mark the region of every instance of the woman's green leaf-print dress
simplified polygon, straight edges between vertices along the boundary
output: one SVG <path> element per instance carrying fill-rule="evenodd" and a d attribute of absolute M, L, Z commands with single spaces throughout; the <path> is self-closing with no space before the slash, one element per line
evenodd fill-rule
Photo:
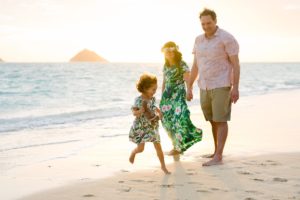
<path fill-rule="evenodd" d="M 165 86 L 160 103 L 160 108 L 163 115 L 162 124 L 164 128 L 167 132 L 172 141 L 175 150 L 182 152 L 186 151 L 190 147 L 197 142 L 201 141 L 202 137 L 202 130 L 195 127 L 190 119 L 190 112 L 187 105 L 186 100 L 186 96 L 185 83 L 183 78 L 183 74 L 189 70 L 189 69 L 186 63 L 182 61 L 180 66 L 164 66 L 163 73 L 165 81 Z"/>
<path fill-rule="evenodd" d="M 158 121 L 153 124 L 142 114 L 140 117 L 136 117 L 130 130 L 129 135 L 129 140 L 137 144 L 148 142 L 160 142 L 160 138 L 158 129 L 159 127 L 159 123 Z M 147 107 L 154 113 L 157 107 L 155 101 L 156 103 L 155 97 L 152 97 L 151 99 L 147 101 Z M 141 109 L 143 100 L 141 96 L 140 96 L 135 99 L 134 105 L 131 107 Z"/>

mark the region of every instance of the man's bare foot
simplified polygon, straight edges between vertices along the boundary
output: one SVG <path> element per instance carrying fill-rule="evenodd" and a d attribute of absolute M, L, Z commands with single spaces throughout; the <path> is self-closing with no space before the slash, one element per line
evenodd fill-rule
<path fill-rule="evenodd" d="M 174 149 L 167 153 L 168 157 L 169 156 L 179 155 L 180 153 L 180 152 Z"/>
<path fill-rule="evenodd" d="M 202 158 L 213 158 L 215 154 L 205 154 L 207 155 L 203 155 Z"/>
<path fill-rule="evenodd" d="M 206 166 L 219 165 L 224 164 L 222 162 L 222 158 L 218 157 L 220 158 L 217 157 L 215 157 L 209 161 L 202 164 L 202 166 Z"/>
<path fill-rule="evenodd" d="M 168 171 L 166 167 L 162 167 L 161 169 L 163 170 L 166 175 L 170 174 L 172 173 Z"/>
<path fill-rule="evenodd" d="M 129 162 L 133 164 L 134 162 L 135 157 L 135 153 L 132 152 L 129 158 Z"/>

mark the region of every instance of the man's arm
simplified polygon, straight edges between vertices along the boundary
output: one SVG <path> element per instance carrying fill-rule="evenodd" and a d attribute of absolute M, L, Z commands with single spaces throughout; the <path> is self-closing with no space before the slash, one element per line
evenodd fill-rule
<path fill-rule="evenodd" d="M 187 83 L 187 95 L 186 97 L 189 102 L 192 98 L 193 100 L 193 94 L 192 92 L 193 88 L 193 84 L 198 75 L 198 69 L 196 57 L 194 54 L 194 58 L 192 68 L 190 74 L 189 79 Z"/>
<path fill-rule="evenodd" d="M 230 56 L 229 59 L 232 64 L 233 68 L 233 83 L 231 93 L 231 100 L 234 104 L 235 103 L 238 101 L 239 97 L 239 86 L 240 72 L 240 68 L 239 59 L 238 55 L 232 55 L 234 56 Z"/>

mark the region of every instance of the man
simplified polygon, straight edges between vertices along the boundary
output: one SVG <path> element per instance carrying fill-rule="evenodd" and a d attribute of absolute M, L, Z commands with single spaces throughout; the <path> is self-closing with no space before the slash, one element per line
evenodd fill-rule
<path fill-rule="evenodd" d="M 231 102 L 236 103 L 239 98 L 239 86 L 240 68 L 238 55 L 239 51 L 239 45 L 233 36 L 217 26 L 217 22 L 216 13 L 212 10 L 204 9 L 199 16 L 204 33 L 196 38 L 193 51 L 194 59 L 187 91 L 187 100 L 191 100 L 193 98 L 192 89 L 193 84 L 199 73 L 198 85 L 200 89 L 200 101 L 202 110 L 206 120 L 211 123 L 215 149 L 214 153 L 208 157 L 212 159 L 202 165 L 207 166 L 222 164 L 222 159 L 223 151 L 228 133 L 228 126 L 227 121 L 230 121 L 231 109 Z"/>

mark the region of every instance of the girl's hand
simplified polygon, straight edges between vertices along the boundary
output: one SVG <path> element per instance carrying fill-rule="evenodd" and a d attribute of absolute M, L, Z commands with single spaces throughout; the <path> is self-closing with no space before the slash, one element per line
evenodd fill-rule
<path fill-rule="evenodd" d="M 161 113 L 160 109 L 157 108 L 156 113 L 157 111 L 160 121 L 163 117 L 162 112 Z"/>
<path fill-rule="evenodd" d="M 162 120 L 163 116 L 161 112 L 157 113 L 159 114 L 159 119 Z"/>

